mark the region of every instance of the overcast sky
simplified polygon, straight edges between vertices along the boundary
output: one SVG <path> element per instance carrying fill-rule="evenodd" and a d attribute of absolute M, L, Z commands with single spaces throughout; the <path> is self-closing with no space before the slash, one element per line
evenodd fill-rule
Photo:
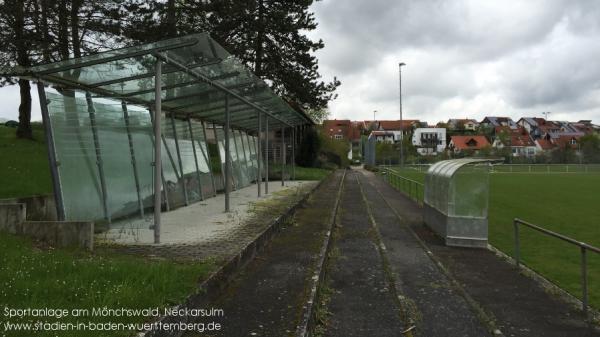
<path fill-rule="evenodd" d="M 518 1 L 466 0 L 322 0 L 312 6 L 320 27 L 309 36 L 324 39 L 325 48 L 317 53 L 324 79 L 331 79 L 335 74 L 342 82 L 337 100 L 330 104 L 331 118 L 372 119 L 374 110 L 378 110 L 377 119 L 399 119 L 398 62 L 407 63 L 402 69 L 403 109 L 405 117 L 435 122 L 452 118 L 475 118 L 479 120 L 488 115 L 517 117 L 526 116 L 542 116 L 542 111 L 551 111 L 549 119 L 562 120 L 591 119 L 600 124 L 600 1 L 522 0 Z"/>
<path fill-rule="evenodd" d="M 342 81 L 338 99 L 330 104 L 331 118 L 372 119 L 374 110 L 378 110 L 377 119 L 397 119 L 399 114 L 398 83 L 398 62 L 405 62 L 402 72 L 404 117 L 434 122 L 451 118 L 482 118 L 487 115 L 504 115 L 516 118 L 523 116 L 542 116 L 542 111 L 551 111 L 550 120 L 568 120 L 591 119 L 600 124 L 600 1 L 536 0 L 507 1 L 475 0 L 322 0 L 313 5 L 319 26 L 310 36 L 324 39 L 325 48 L 317 53 L 321 72 L 327 82 L 336 76 Z M 17 119 L 18 87 L 0 88 L 0 118 Z M 34 91 L 33 119 L 40 119 L 37 95 Z"/>

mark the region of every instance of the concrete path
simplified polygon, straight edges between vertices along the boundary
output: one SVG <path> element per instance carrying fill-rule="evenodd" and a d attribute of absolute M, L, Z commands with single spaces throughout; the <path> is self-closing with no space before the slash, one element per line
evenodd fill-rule
<path fill-rule="evenodd" d="M 277 198 L 279 194 L 291 190 L 301 189 L 307 186 L 314 186 L 315 181 L 287 181 L 283 187 L 279 181 L 269 183 L 269 194 L 263 194 L 261 198 L 257 198 L 257 188 L 256 183 L 230 193 L 230 213 L 224 213 L 225 201 L 225 195 L 221 194 L 171 211 L 162 213 L 161 224 L 161 244 L 165 245 L 174 244 L 180 244 L 199 243 L 217 239 L 227 236 L 244 222 L 251 214 L 252 205 L 258 201 L 263 201 Z M 145 244 L 154 245 L 154 232 L 150 227 L 153 223 L 153 214 L 148 214 L 143 218 L 133 218 L 119 221 L 111 224 L 109 230 L 97 236 L 97 240 L 127 245 L 132 244 L 138 245 Z"/>

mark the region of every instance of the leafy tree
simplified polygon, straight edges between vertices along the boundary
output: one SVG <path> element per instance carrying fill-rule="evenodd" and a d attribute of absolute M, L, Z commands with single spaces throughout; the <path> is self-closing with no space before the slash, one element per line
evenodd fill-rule
<path fill-rule="evenodd" d="M 321 140 L 317 131 L 313 128 L 309 128 L 304 134 L 304 136 L 301 141 L 296 158 L 296 163 L 301 166 L 306 167 L 315 167 L 317 164 L 318 155 L 321 149 Z"/>
<path fill-rule="evenodd" d="M 579 139 L 580 145 L 580 155 L 583 156 L 583 161 L 586 163 L 596 163 L 600 162 L 600 138 L 596 135 L 590 134 L 584 136 Z"/>
<path fill-rule="evenodd" d="M 244 1 L 222 0 L 220 1 L 208 1 L 211 12 L 209 18 L 210 30 L 215 39 L 254 70 L 259 77 L 269 81 L 273 90 L 284 98 L 312 111 L 319 111 L 327 107 L 329 101 L 336 98 L 335 90 L 341 83 L 336 79 L 328 83 L 320 81 L 317 58 L 311 54 L 324 47 L 323 40 L 313 41 L 303 33 L 316 29 L 317 25 L 313 14 L 308 10 L 314 0 L 262 0 Z"/>

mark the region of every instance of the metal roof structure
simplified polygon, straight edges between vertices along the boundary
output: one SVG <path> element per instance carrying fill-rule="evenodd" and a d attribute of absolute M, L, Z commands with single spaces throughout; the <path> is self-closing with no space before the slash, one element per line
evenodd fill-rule
<path fill-rule="evenodd" d="M 314 123 L 305 113 L 294 109 L 272 91 L 266 83 L 251 72 L 235 57 L 230 54 L 205 32 L 146 44 L 107 51 L 96 54 L 28 68 L 16 67 L 0 71 L 0 75 L 13 76 L 38 80 L 63 88 L 78 89 L 98 96 L 119 99 L 131 104 L 150 106 L 155 102 L 155 64 L 157 59 L 162 60 L 161 92 L 162 110 L 177 117 L 190 117 L 220 124 L 225 124 L 225 99 L 228 95 L 232 127 L 252 131 L 257 131 L 257 113 L 262 112 L 270 117 L 270 123 L 273 128 L 288 127 Z"/>

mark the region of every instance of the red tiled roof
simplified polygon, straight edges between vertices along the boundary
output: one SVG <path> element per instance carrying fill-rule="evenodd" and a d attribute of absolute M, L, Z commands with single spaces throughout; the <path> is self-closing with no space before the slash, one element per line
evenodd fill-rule
<path fill-rule="evenodd" d="M 384 130 L 403 130 L 410 129 L 414 124 L 418 122 L 418 120 L 381 120 L 382 121 L 377 121 L 379 125 L 380 128 Z"/>
<path fill-rule="evenodd" d="M 537 140 L 536 141 L 537 145 L 543 150 L 549 150 L 555 147 L 555 145 L 547 139 L 542 138 Z"/>
<path fill-rule="evenodd" d="M 461 150 L 473 149 L 477 150 L 490 145 L 486 137 L 482 135 L 476 135 L 472 136 L 452 136 L 451 141 L 456 149 Z"/>
<path fill-rule="evenodd" d="M 522 147 L 531 146 L 535 146 L 534 142 L 531 139 L 528 135 L 516 134 L 512 134 L 511 137 L 511 146 Z"/>
<path fill-rule="evenodd" d="M 578 147 L 579 140 L 580 136 L 560 136 L 554 140 L 554 144 L 559 147 L 564 149 L 566 146 L 570 146 L 573 149 L 577 149 Z M 575 140 L 575 144 L 570 143 L 573 140 Z"/>

